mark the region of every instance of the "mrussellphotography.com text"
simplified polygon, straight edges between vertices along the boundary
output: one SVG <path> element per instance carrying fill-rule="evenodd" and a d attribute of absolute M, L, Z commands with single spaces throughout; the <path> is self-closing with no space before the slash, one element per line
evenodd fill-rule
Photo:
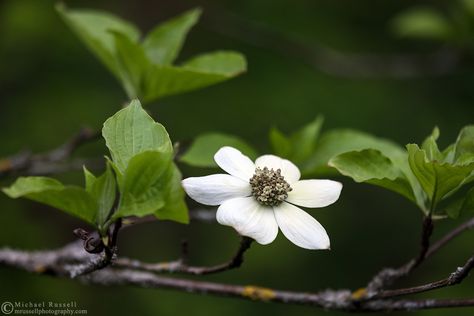
<path fill-rule="evenodd" d="M 6 301 L 1 304 L 0 308 L 2 315 L 47 315 L 88 315 L 88 310 L 80 307 L 76 301 L 68 301 L 64 302 L 56 301 L 15 301 Z"/>

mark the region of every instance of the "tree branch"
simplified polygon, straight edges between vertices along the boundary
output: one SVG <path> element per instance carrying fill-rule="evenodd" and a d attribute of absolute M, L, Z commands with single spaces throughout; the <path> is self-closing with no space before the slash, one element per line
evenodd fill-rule
<path fill-rule="evenodd" d="M 431 216 L 429 215 L 424 217 L 422 225 L 421 241 L 420 250 L 416 258 L 412 259 L 403 265 L 397 268 L 386 268 L 377 273 L 368 284 L 366 288 L 366 296 L 371 297 L 376 296 L 379 291 L 390 285 L 396 280 L 409 274 L 424 261 L 429 251 L 430 240 L 433 230 L 433 224 Z"/>
<path fill-rule="evenodd" d="M 474 256 L 473 254 L 462 267 L 458 267 L 456 271 L 450 274 L 450 276 L 442 280 L 414 287 L 392 290 L 385 290 L 379 293 L 374 296 L 376 298 L 391 298 L 400 296 L 425 292 L 449 286 L 455 285 L 460 283 L 468 276 L 470 271 L 474 268 Z"/>
<path fill-rule="evenodd" d="M 474 227 L 474 217 L 460 225 L 445 235 L 432 245 L 428 250 L 425 257 L 429 257 L 439 250 L 441 248 L 454 239 L 462 233 L 467 230 L 473 229 Z"/>
<path fill-rule="evenodd" d="M 177 273 L 195 275 L 204 275 L 222 272 L 240 267 L 243 262 L 245 253 L 250 247 L 253 240 L 250 238 L 242 236 L 239 248 L 233 257 L 227 262 L 213 266 L 191 266 L 187 264 L 185 260 L 180 259 L 175 261 L 162 263 L 144 263 L 140 261 L 127 258 L 119 258 L 113 262 L 114 267 L 126 269 L 132 269 L 156 273 Z"/>
<path fill-rule="evenodd" d="M 0 160 L 0 179 L 4 178 L 10 175 L 47 175 L 72 170 L 81 169 L 84 164 L 91 164 L 95 165 L 102 164 L 102 160 L 92 159 L 88 160 L 84 159 L 77 159 L 66 162 L 78 148 L 85 144 L 99 139 L 100 133 L 87 128 L 83 128 L 79 132 L 66 142 L 60 146 L 45 153 L 37 154 L 33 154 L 28 151 L 24 151 L 5 159 Z"/>
<path fill-rule="evenodd" d="M 290 304 L 303 304 L 333 310 L 361 312 L 390 311 L 402 311 L 452 307 L 461 307 L 474 306 L 474 299 L 451 299 L 447 300 L 439 299 L 411 300 L 376 299 L 361 301 L 354 300 L 350 290 L 327 290 L 314 293 L 285 291 L 254 286 L 235 285 L 167 277 L 160 276 L 150 272 L 138 271 L 134 269 L 116 269 L 110 266 L 104 268 L 85 275 L 76 275 L 74 270 L 82 265 L 97 259 L 99 255 L 87 253 L 83 248 L 80 242 L 74 242 L 60 249 L 53 251 L 41 251 L 29 252 L 7 249 L 0 250 L 0 264 L 40 274 L 47 274 L 60 277 L 74 277 L 84 283 L 108 286 L 130 285 L 145 288 L 156 288 L 171 289 L 193 293 L 231 297 L 266 302 L 276 302 Z"/>

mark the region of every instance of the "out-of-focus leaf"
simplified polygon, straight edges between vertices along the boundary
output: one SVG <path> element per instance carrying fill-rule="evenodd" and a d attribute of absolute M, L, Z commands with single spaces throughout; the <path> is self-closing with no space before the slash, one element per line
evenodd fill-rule
<path fill-rule="evenodd" d="M 460 0 L 460 1 L 463 5 L 466 10 L 466 11 L 470 13 L 470 15 L 474 15 L 474 0 Z"/>
<path fill-rule="evenodd" d="M 203 134 L 197 137 L 189 149 L 181 156 L 180 161 L 192 166 L 201 167 L 215 167 L 217 166 L 214 160 L 214 155 L 221 147 L 230 146 L 238 149 L 248 156 L 252 159 L 256 158 L 257 154 L 255 150 L 243 140 L 237 137 L 229 135 L 217 133 L 206 133 L 208 134 Z"/>
<path fill-rule="evenodd" d="M 314 152 L 302 166 L 302 172 L 306 175 L 320 175 L 335 174 L 335 169 L 329 167 L 328 163 L 330 159 L 345 152 L 358 151 L 365 149 L 374 149 L 378 150 L 385 156 L 391 159 L 397 166 L 400 161 L 406 160 L 406 151 L 397 144 L 385 139 L 375 137 L 369 134 L 354 130 L 348 129 L 335 129 L 322 134 L 317 143 Z"/>
<path fill-rule="evenodd" d="M 412 9 L 398 15 L 392 22 L 392 26 L 396 34 L 406 37 L 429 39 L 444 40 L 452 36 L 453 32 L 453 27 L 445 17 L 440 13 L 430 8 L 420 8 Z"/>
<path fill-rule="evenodd" d="M 288 158 L 291 152 L 292 144 L 291 145 L 291 140 L 287 137 L 279 130 L 275 127 L 274 127 L 270 130 L 269 137 L 270 143 L 272 147 L 273 152 L 277 155 L 281 157 Z"/>
<path fill-rule="evenodd" d="M 69 214 L 79 218 L 95 226 L 95 221 L 97 208 L 97 204 L 93 197 L 85 190 L 79 187 L 73 186 L 65 186 L 55 179 L 44 177 L 19 177 L 15 183 L 8 188 L 3 189 L 3 192 L 12 198 L 17 198 L 22 197 L 48 205 L 61 210 Z"/>
<path fill-rule="evenodd" d="M 144 80 L 144 91 L 143 100 L 150 101 L 161 97 L 191 91 L 224 81 L 236 76 L 246 70 L 246 63 L 245 58 L 241 54 L 233 52 L 217 52 L 196 57 L 185 63 L 181 67 L 173 66 L 163 66 L 155 65 L 149 69 L 147 76 Z"/>
<path fill-rule="evenodd" d="M 65 8 L 65 6 L 60 4 L 56 7 L 60 15 L 76 34 L 86 45 L 107 67 L 115 75 L 120 78 L 121 75 L 116 62 L 116 49 L 114 37 L 110 31 L 115 31 L 120 33 L 127 37 L 132 41 L 137 42 L 140 36 L 139 30 L 132 24 L 109 13 L 100 11 L 79 9 L 70 10 Z"/>
<path fill-rule="evenodd" d="M 147 34 L 146 38 L 144 39 L 143 46 L 149 59 L 155 64 L 164 65 L 168 65 L 172 64 L 178 55 L 184 43 L 187 34 L 190 30 L 197 22 L 201 14 L 201 9 L 193 9 L 160 24 Z"/>
<path fill-rule="evenodd" d="M 277 129 L 273 128 L 270 132 L 270 141 L 275 153 L 280 156 L 288 159 L 299 165 L 300 165 L 313 154 L 322 125 L 324 120 L 322 116 L 318 116 L 318 117 L 294 133 L 287 137 Z"/>
<path fill-rule="evenodd" d="M 243 72 L 246 71 L 246 62 L 245 58 L 242 54 L 230 51 L 216 51 L 218 52 L 205 53 L 192 58 L 181 65 L 181 68 L 194 71 L 211 74 L 218 74 L 224 76 L 234 76 Z"/>
<path fill-rule="evenodd" d="M 138 97 L 144 94 L 144 86 L 143 81 L 151 66 L 149 61 L 145 55 L 144 51 L 140 44 L 131 40 L 126 36 L 121 33 L 113 32 L 116 48 L 116 55 L 117 65 L 120 75 L 120 79 L 129 97 L 134 98 Z"/>
<path fill-rule="evenodd" d="M 408 144 L 407 146 L 409 158 L 408 161 L 413 173 L 418 180 L 421 186 L 431 201 L 432 205 L 435 205 L 448 194 L 454 193 L 467 179 L 474 169 L 474 163 L 463 165 L 454 165 L 447 163 L 443 163 L 436 161 L 429 161 L 424 150 L 420 149 L 416 144 Z"/>
<path fill-rule="evenodd" d="M 319 134 L 324 120 L 322 116 L 318 116 L 315 120 L 308 124 L 298 131 L 291 136 L 292 152 L 289 158 L 291 160 L 298 163 L 304 161 L 314 152 Z"/>
<path fill-rule="evenodd" d="M 357 182 L 364 182 L 383 187 L 398 193 L 417 203 L 416 199 L 413 193 L 411 186 L 406 177 L 400 169 L 396 167 L 390 159 L 377 150 L 371 149 L 365 149 L 367 150 L 347 152 L 332 158 L 329 162 L 329 165 L 337 169 L 342 174 L 350 177 Z"/>
<path fill-rule="evenodd" d="M 134 26 L 108 13 L 90 10 L 67 10 L 62 6 L 58 6 L 58 11 L 66 22 L 92 51 L 107 67 L 121 83 L 129 98 L 139 97 L 143 102 L 150 102 L 162 97 L 187 92 L 222 82 L 232 78 L 246 71 L 246 61 L 243 55 L 235 52 L 222 51 L 205 54 L 192 58 L 180 65 L 171 65 L 178 55 L 189 30 L 198 21 L 200 14 L 200 9 L 192 10 L 159 25 L 146 37 L 142 44 L 139 40 L 140 34 Z"/>
<path fill-rule="evenodd" d="M 116 113 L 105 122 L 102 130 L 102 134 L 111 153 L 112 159 L 121 173 L 124 173 L 131 158 L 140 153 L 145 151 L 172 152 L 172 144 L 168 134 L 164 127 L 160 124 L 155 122 L 143 109 L 138 100 L 133 100 L 130 105 Z"/>

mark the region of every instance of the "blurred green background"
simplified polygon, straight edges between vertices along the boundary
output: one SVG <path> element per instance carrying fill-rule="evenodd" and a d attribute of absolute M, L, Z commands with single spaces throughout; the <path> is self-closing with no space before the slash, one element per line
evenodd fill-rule
<path fill-rule="evenodd" d="M 165 125 L 174 141 L 189 141 L 202 132 L 218 131 L 239 135 L 264 152 L 268 150 L 267 132 L 273 125 L 289 132 L 312 120 L 319 113 L 326 117 L 324 129 L 339 127 L 356 128 L 401 143 L 420 142 L 436 124 L 441 128 L 441 145 L 452 142 L 461 127 L 473 121 L 474 71 L 469 43 L 404 39 L 396 36 L 389 25 L 397 14 L 417 5 L 431 6 L 448 13 L 453 3 L 438 1 L 278 1 L 143 1 L 69 1 L 68 6 L 104 9 L 130 20 L 146 31 L 161 21 L 192 7 L 201 6 L 204 10 L 202 21 L 191 32 L 180 59 L 215 49 L 232 49 L 244 53 L 248 60 L 248 73 L 220 85 L 182 95 L 165 98 L 148 106 L 155 119 Z M 55 1 L 12 0 L 0 2 L 0 158 L 25 149 L 43 151 L 57 146 L 84 125 L 96 129 L 126 101 L 126 96 L 117 82 L 61 21 L 54 9 Z M 416 254 L 418 247 L 421 211 L 397 195 L 369 185 L 356 185 L 350 180 L 340 178 L 345 185 L 341 198 L 334 206 L 310 212 L 326 227 L 332 241 L 332 251 L 306 251 L 293 245 L 281 235 L 269 246 L 253 245 L 242 268 L 202 279 L 241 284 L 252 284 L 291 290 L 315 291 L 327 288 L 360 288 L 382 267 L 400 265 Z M 126 315 L 244 315 L 340 315 L 309 307 L 260 303 L 167 291 L 123 287 L 111 288 L 82 285 L 74 281 L 32 275 L 10 269 L 0 268 L 0 301 L 75 301 L 91 315 L 107 314 Z M 190 240 L 190 262 L 197 264 L 219 263 L 232 255 L 239 242 L 231 228 L 197 222 L 187 226 L 165 222 L 142 224 L 120 234 L 120 254 L 149 261 L 164 261 L 177 258 L 181 239 Z M 11 200 L 0 194 L 0 245 L 28 249 L 55 248 L 73 240 L 72 230 L 81 224 L 73 218 L 53 209 L 25 200 Z M 336 54 L 363 54 L 382 61 L 401 54 L 428 54 L 443 49 L 462 51 L 463 61 L 441 75 L 424 74 L 406 77 L 374 71 L 371 75 L 358 75 L 342 65 L 343 74 L 330 73 L 324 62 L 310 64 L 306 48 L 319 50 L 322 46 L 332 48 Z M 471 255 L 474 234 L 466 233 L 432 258 L 399 285 L 414 285 L 443 278 Z M 429 294 L 439 297 L 472 297 L 474 283 L 468 278 L 462 285 Z M 473 308 L 417 312 L 428 315 L 472 315 Z M 100 156 L 106 153 L 104 143 L 87 145 L 78 155 Z M 437 222 L 434 238 L 461 223 L 462 219 Z M 82 184 L 82 173 L 71 173 L 61 177 Z M 185 175 L 204 174 L 210 171 L 183 167 Z M 14 179 L 4 179 L 0 184 L 8 185 Z M 397 70 L 407 66 L 400 63 Z"/>

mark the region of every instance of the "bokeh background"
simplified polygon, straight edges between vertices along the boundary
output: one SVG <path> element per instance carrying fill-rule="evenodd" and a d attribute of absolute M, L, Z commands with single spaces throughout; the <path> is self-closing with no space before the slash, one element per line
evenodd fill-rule
<path fill-rule="evenodd" d="M 152 104 L 148 108 L 155 118 L 166 126 L 173 140 L 189 141 L 202 132 L 219 131 L 241 136 L 263 152 L 269 150 L 267 134 L 270 127 L 276 126 L 289 133 L 321 114 L 326 117 L 324 129 L 348 127 L 362 130 L 401 143 L 420 142 L 436 124 L 441 128 L 441 145 L 453 142 L 461 126 L 473 122 L 474 74 L 469 36 L 474 37 L 474 31 L 455 41 L 444 41 L 402 38 L 393 32 L 392 21 L 399 13 L 418 5 L 430 6 L 450 15 L 459 3 L 454 1 L 302 1 L 123 1 L 69 1 L 68 6 L 104 9 L 130 20 L 146 31 L 159 22 L 192 7 L 201 6 L 204 10 L 202 21 L 191 32 L 180 59 L 215 49 L 233 49 L 244 53 L 248 60 L 248 73 L 223 84 L 178 96 L 168 97 Z M 54 0 L 10 0 L 0 2 L 0 157 L 8 156 L 22 150 L 45 151 L 58 145 L 84 125 L 98 129 L 104 120 L 119 109 L 127 98 L 118 83 L 61 21 L 54 9 Z M 253 284 L 284 289 L 314 291 L 327 288 L 360 288 L 382 267 L 400 265 L 417 253 L 421 215 L 416 207 L 393 193 L 340 178 L 345 185 L 341 198 L 334 206 L 311 212 L 326 228 L 332 240 L 332 251 L 306 251 L 293 245 L 281 235 L 269 246 L 253 245 L 242 268 L 203 279 L 242 284 Z M 113 314 L 118 315 L 343 315 L 309 307 L 261 303 L 159 290 L 138 289 L 127 287 L 108 288 L 82 285 L 74 281 L 33 275 L 0 267 L 0 301 L 75 301 L 91 315 Z M 188 226 L 165 222 L 142 224 L 122 232 L 119 243 L 121 254 L 150 261 L 170 260 L 178 257 L 181 238 L 189 239 L 191 263 L 214 264 L 230 258 L 239 243 L 231 228 L 195 222 Z M 25 200 L 11 200 L 0 194 L 0 245 L 28 249 L 55 248 L 73 240 L 72 230 L 82 224 L 73 218 L 53 209 Z M 474 235 L 466 233 L 432 258 L 399 285 L 412 285 L 443 278 L 471 255 Z M 473 297 L 473 279 L 467 279 L 462 285 L 429 294 L 439 297 Z M 77 155 L 101 156 L 106 153 L 104 143 L 87 145 Z M 472 309 L 424 311 L 419 315 L 472 315 Z M 435 229 L 435 238 L 463 221 L 459 219 L 439 222 Z M 68 181 L 79 184 L 83 182 L 81 171 L 60 176 Z M 441 61 L 431 64 L 423 56 L 441 52 Z M 183 167 L 186 175 L 204 174 L 210 171 Z M 11 178 L 2 180 L 2 187 L 12 182 Z"/>

